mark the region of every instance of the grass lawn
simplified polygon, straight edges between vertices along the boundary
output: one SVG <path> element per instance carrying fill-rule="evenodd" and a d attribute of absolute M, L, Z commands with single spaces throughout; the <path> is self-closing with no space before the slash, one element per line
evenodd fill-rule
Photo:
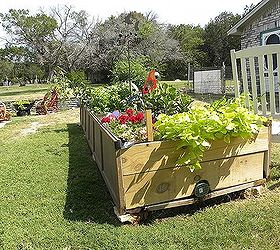
<path fill-rule="evenodd" d="M 10 87 L 4 86 L 0 86 L 0 101 L 14 101 L 22 99 L 28 100 L 41 99 L 42 99 L 47 92 L 52 86 L 51 84 L 30 84 L 28 85 L 19 87 L 18 85 L 8 86 Z"/>
<path fill-rule="evenodd" d="M 199 207 L 195 206 L 185 207 L 162 211 L 152 213 L 146 223 L 139 226 L 123 225 L 119 222 L 114 214 L 112 201 L 101 176 L 95 164 L 92 159 L 82 130 L 78 124 L 79 110 L 75 109 L 45 116 L 15 117 L 5 127 L 0 129 L 1 156 L 0 161 L 0 188 L 1 192 L 0 207 L 0 249 L 123 249 L 257 249 L 280 249 L 280 181 L 280 148 L 279 144 L 273 144 L 273 162 L 272 177 L 265 192 L 261 197 L 244 200 L 239 199 L 226 203 L 212 203 Z M 32 125 L 37 126 L 38 130 L 32 134 L 23 133 Z"/>
<path fill-rule="evenodd" d="M 178 89 L 185 87 L 191 86 L 189 85 L 193 83 L 191 82 L 189 83 L 188 81 L 184 80 L 180 81 L 159 81 L 159 83 L 165 83 L 170 85 Z"/>

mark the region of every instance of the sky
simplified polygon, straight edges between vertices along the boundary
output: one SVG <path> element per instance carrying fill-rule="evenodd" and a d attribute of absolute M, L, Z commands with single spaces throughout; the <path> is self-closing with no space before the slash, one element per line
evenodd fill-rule
<path fill-rule="evenodd" d="M 160 22 L 174 24 L 191 24 L 205 26 L 210 20 L 214 18 L 223 11 L 228 11 L 241 14 L 243 11 L 246 5 L 257 4 L 261 0 L 179 0 L 104 0 L 0 0 L 0 12 L 3 13 L 8 12 L 9 9 L 29 9 L 33 14 L 41 8 L 47 11 L 49 7 L 55 7 L 59 5 L 71 5 L 77 10 L 85 10 L 93 17 L 103 20 L 112 15 L 117 15 L 123 12 L 136 11 L 143 13 L 151 11 L 156 13 Z M 0 27 L 0 37 L 3 36 L 3 31 Z"/>

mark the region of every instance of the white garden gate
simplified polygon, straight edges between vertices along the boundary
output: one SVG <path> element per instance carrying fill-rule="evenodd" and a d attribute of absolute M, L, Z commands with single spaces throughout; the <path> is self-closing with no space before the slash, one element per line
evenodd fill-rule
<path fill-rule="evenodd" d="M 249 48 L 239 51 L 231 50 L 231 55 L 233 78 L 235 85 L 235 96 L 239 97 L 242 92 L 245 94 L 245 99 L 247 107 L 252 110 L 257 114 L 265 115 L 280 116 L 280 111 L 279 84 L 280 78 L 280 44 L 275 45 L 269 45 Z M 252 105 L 250 104 L 249 95 L 250 95 L 253 101 Z"/>
<path fill-rule="evenodd" d="M 220 69 L 217 69 L 213 70 L 195 71 L 194 74 L 194 93 L 203 94 L 210 94 L 208 93 L 217 94 L 223 94 L 224 92 L 224 86 L 222 74 L 222 70 Z"/>

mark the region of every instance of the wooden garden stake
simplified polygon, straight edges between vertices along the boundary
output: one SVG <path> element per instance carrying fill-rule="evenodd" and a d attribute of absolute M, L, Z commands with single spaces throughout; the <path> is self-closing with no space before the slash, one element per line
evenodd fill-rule
<path fill-rule="evenodd" d="M 146 121 L 147 137 L 147 141 L 153 141 L 154 139 L 153 130 L 152 115 L 152 114 L 151 110 L 146 110 L 145 113 Z"/>

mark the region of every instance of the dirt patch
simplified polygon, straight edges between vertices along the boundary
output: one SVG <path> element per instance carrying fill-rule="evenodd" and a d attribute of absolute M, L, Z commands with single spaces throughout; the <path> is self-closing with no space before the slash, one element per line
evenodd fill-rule
<path fill-rule="evenodd" d="M 25 136 L 31 134 L 35 133 L 42 124 L 41 124 L 38 122 L 31 122 L 30 127 L 26 128 L 21 130 L 21 135 Z"/>
<path fill-rule="evenodd" d="M 11 121 L 3 121 L 1 122 L 0 123 L 0 128 L 3 128 L 6 124 L 10 122 Z"/>

